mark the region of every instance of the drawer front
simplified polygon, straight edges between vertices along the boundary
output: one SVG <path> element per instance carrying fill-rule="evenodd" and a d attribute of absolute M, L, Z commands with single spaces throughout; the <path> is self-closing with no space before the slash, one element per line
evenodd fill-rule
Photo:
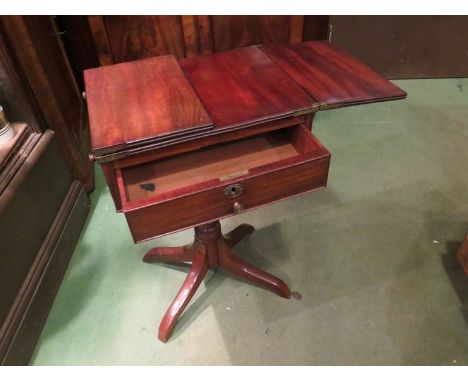
<path fill-rule="evenodd" d="M 219 186 L 173 199 L 162 203 L 145 206 L 132 210 L 124 211 L 134 240 L 139 242 L 179 230 L 191 227 L 253 209 L 267 204 L 310 191 L 316 190 L 326 186 L 330 159 L 330 155 L 324 157 L 308 160 L 268 172 L 236 179 L 231 182 L 224 182 Z"/>

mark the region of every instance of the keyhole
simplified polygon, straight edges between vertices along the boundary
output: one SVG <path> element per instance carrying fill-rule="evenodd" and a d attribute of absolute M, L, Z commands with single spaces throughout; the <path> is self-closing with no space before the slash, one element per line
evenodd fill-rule
<path fill-rule="evenodd" d="M 231 185 L 225 188 L 224 192 L 224 196 L 228 198 L 233 198 L 239 196 L 243 191 L 243 187 L 240 185 L 239 185 L 233 184 L 235 185 Z"/>

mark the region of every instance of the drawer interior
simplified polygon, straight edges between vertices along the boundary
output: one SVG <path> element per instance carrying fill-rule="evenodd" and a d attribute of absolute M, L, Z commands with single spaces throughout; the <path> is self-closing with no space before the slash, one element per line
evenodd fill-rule
<path fill-rule="evenodd" d="M 238 178 L 249 174 L 253 169 L 295 158 L 326 150 L 312 135 L 307 128 L 299 125 L 259 135 L 206 147 L 191 152 L 122 169 L 122 180 L 125 196 L 128 202 L 168 193 L 202 183 L 215 180 L 221 182 Z"/>

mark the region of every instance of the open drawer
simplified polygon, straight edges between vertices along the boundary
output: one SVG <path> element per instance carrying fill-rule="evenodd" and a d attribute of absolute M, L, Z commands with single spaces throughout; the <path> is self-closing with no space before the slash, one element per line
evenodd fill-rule
<path fill-rule="evenodd" d="M 330 157 L 330 153 L 311 133 L 304 125 L 299 125 L 225 143 L 221 143 L 190 152 L 167 158 L 116 170 L 117 181 L 123 210 L 129 225 L 133 238 L 137 242 L 222 218 L 306 192 L 315 190 L 326 186 Z"/>

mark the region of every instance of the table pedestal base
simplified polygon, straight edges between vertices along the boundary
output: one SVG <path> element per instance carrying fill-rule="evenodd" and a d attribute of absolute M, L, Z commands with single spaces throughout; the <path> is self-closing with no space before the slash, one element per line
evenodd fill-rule
<path fill-rule="evenodd" d="M 221 232 L 221 227 L 219 221 L 195 227 L 195 239 L 192 245 L 180 247 L 156 247 L 147 252 L 143 259 L 146 263 L 161 262 L 192 262 L 189 272 L 183 284 L 163 318 L 159 327 L 158 338 L 165 343 L 169 338 L 179 317 L 195 293 L 209 268 L 216 268 L 221 267 L 242 278 L 271 290 L 280 296 L 286 298 L 290 298 L 291 292 L 288 286 L 280 279 L 242 260 L 234 255 L 230 249 L 246 236 L 253 232 L 254 228 L 247 224 L 243 224 L 223 236 Z"/>

